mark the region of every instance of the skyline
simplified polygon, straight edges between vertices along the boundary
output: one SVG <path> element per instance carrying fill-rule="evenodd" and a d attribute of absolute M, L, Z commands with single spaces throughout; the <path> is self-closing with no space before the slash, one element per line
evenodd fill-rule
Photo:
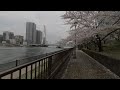
<path fill-rule="evenodd" d="M 33 22 L 35 23 L 37 27 L 36 29 L 41 30 L 43 33 L 44 24 L 46 27 L 47 37 L 47 41 L 50 43 L 55 43 L 61 39 L 65 38 L 65 36 L 66 38 L 68 34 L 67 32 L 69 29 L 70 28 L 66 25 L 64 25 L 64 20 L 61 19 L 61 15 L 62 15 L 66 12 L 64 11 L 0 11 L 0 34 L 4 33 L 3 32 L 3 31 L 7 31 L 14 32 L 14 34 L 19 35 L 20 35 L 24 36 L 24 40 L 26 36 L 25 34 L 26 32 L 26 22 Z"/>

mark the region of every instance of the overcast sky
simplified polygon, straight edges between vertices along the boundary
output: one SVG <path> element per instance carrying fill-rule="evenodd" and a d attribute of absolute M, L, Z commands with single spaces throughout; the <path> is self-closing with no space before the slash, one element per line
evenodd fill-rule
<path fill-rule="evenodd" d="M 53 43 L 54 43 L 59 40 L 66 37 L 68 34 L 69 26 L 63 24 L 66 22 L 62 19 L 61 20 L 61 15 L 62 15 L 66 12 L 64 11 L 0 11 L 0 34 L 3 34 L 3 31 L 9 31 L 14 32 L 15 35 L 24 35 L 22 36 L 27 37 L 25 36 L 26 30 L 26 22 L 32 22 L 36 23 L 37 27 L 37 29 L 42 31 L 43 33 L 43 25 L 46 25 L 47 38 L 48 42 Z"/>

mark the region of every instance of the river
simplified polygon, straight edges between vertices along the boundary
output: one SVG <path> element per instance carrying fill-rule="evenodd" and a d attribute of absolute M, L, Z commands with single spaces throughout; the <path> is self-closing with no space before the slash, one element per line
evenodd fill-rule
<path fill-rule="evenodd" d="M 0 47 L 0 72 L 4 71 L 11 68 L 16 67 L 16 60 L 20 60 L 19 61 L 18 65 L 20 65 L 34 60 L 39 57 L 39 58 L 47 55 L 45 54 L 48 53 L 49 53 L 61 50 L 60 48 L 52 47 Z M 33 57 L 34 57 L 34 58 L 30 58 Z"/>
<path fill-rule="evenodd" d="M 61 50 L 61 49 L 53 47 L 0 47 L 0 64 L 2 64 L 13 61 L 28 57 L 30 57 L 43 54 L 52 52 Z"/>

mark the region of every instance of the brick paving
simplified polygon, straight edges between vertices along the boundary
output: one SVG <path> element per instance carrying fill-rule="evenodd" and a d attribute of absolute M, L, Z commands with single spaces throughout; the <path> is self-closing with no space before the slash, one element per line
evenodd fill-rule
<path fill-rule="evenodd" d="M 120 79 L 120 77 L 115 74 L 101 64 L 92 58 L 82 51 L 81 50 L 77 50 L 77 59 L 72 59 L 70 60 L 64 73 L 63 74 L 62 78 L 60 79 Z"/>

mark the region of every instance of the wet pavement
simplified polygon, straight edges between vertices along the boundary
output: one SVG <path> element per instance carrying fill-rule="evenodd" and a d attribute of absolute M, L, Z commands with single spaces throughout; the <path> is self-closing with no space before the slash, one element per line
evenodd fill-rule
<path fill-rule="evenodd" d="M 73 58 L 70 60 L 64 73 L 61 79 L 120 79 L 120 77 L 115 74 L 108 69 L 104 66 L 98 62 L 82 51 L 81 50 L 77 50 L 77 59 L 73 59 Z"/>

